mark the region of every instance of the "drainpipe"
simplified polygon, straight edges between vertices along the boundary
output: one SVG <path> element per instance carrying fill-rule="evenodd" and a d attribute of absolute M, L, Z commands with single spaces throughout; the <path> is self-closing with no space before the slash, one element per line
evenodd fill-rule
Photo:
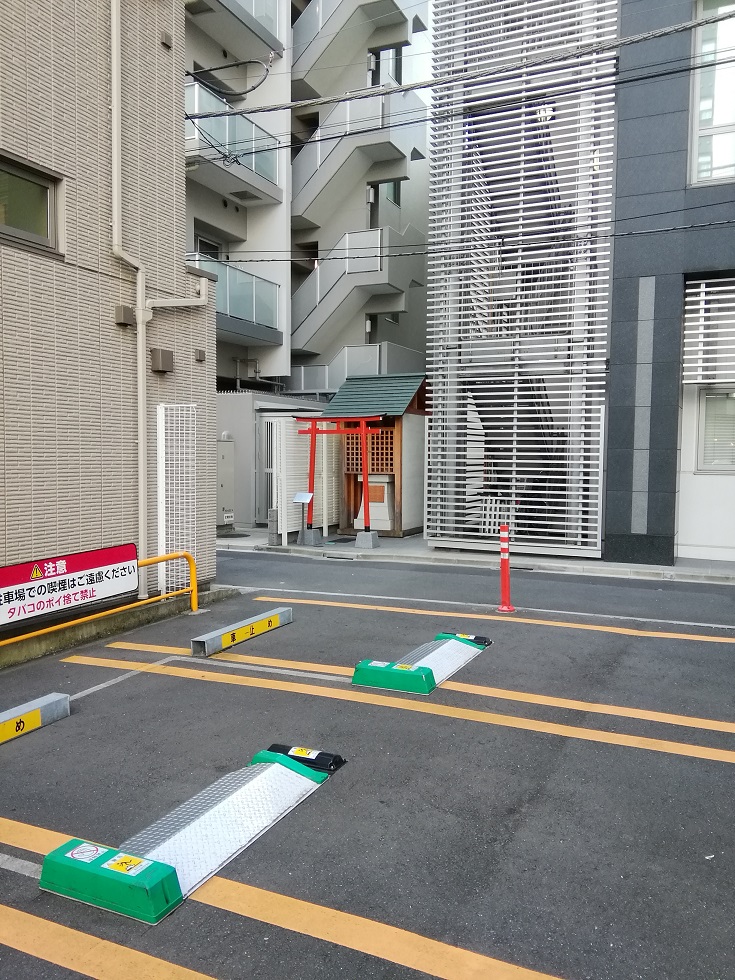
<path fill-rule="evenodd" d="M 148 484 L 147 394 L 146 365 L 147 357 L 146 326 L 153 314 L 146 306 L 146 274 L 142 262 L 128 253 L 123 246 L 122 223 L 122 134 L 121 122 L 122 108 L 121 54 L 121 0 L 111 0 L 111 151 L 112 243 L 112 254 L 136 271 L 136 292 L 135 315 L 137 327 L 137 424 L 138 446 L 138 551 L 140 557 L 148 558 L 148 510 L 147 506 Z M 139 569 L 139 598 L 147 598 L 147 571 Z"/>
<path fill-rule="evenodd" d="M 137 425 L 138 447 L 138 547 L 139 557 L 148 558 L 148 445 L 147 422 L 147 324 L 152 319 L 154 307 L 177 307 L 206 306 L 208 301 L 208 280 L 200 277 L 199 297 L 195 299 L 172 299 L 155 301 L 146 299 L 146 272 L 142 262 L 124 249 L 123 242 L 122 213 L 122 124 L 121 17 L 121 0 L 111 0 L 111 156 L 112 254 L 136 271 L 136 285 L 135 315 L 137 328 Z M 139 597 L 146 598 L 148 594 L 146 569 L 139 569 Z"/>

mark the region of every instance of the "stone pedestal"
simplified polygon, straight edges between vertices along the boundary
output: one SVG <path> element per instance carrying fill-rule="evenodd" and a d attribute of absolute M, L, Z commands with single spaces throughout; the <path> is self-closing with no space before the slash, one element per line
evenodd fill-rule
<path fill-rule="evenodd" d="M 307 529 L 309 528 L 299 531 L 297 542 L 298 545 L 311 546 L 317 547 L 322 545 L 323 541 L 321 531 L 319 528 Z"/>
<path fill-rule="evenodd" d="M 379 539 L 377 531 L 372 530 L 368 531 L 362 530 L 364 531 L 359 531 L 356 537 L 355 547 L 359 549 L 373 549 L 379 547 Z"/>

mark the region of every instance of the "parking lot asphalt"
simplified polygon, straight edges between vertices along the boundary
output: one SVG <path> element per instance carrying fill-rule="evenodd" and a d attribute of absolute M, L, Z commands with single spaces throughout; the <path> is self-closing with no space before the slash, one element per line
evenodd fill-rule
<path fill-rule="evenodd" d="M 724 980 L 735 976 L 731 790 L 735 759 L 735 614 L 732 591 L 680 584 L 654 590 L 644 583 L 558 585 L 549 577 L 514 582 L 524 607 L 504 617 L 487 600 L 488 580 L 476 573 L 337 567 L 332 563 L 249 555 L 222 563 L 219 580 L 248 590 L 197 615 L 183 616 L 1 672 L 0 711 L 56 690 L 73 696 L 71 717 L 0 745 L 0 977 L 105 977 L 409 978 L 423 975 L 452 978 L 603 980 Z M 73 835 L 115 847 L 277 741 L 341 753 L 349 762 L 155 927 L 40 891 L 35 874 L 46 852 Z M 351 686 L 351 669 L 359 659 L 396 660 L 443 630 L 485 633 L 495 642 L 428 697 Z M 255 637 L 207 661 L 188 656 L 191 638 L 279 607 L 292 608 L 293 623 Z"/>

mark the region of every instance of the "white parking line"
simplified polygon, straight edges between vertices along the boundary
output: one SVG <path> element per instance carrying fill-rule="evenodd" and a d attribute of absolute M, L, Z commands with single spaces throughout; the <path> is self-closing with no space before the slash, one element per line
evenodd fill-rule
<path fill-rule="evenodd" d="M 40 879 L 42 869 L 41 865 L 11 856 L 0 851 L 0 867 L 35 879 Z"/>
<path fill-rule="evenodd" d="M 114 685 L 141 673 L 141 670 L 132 670 L 116 677 L 111 680 L 99 684 L 70 696 L 70 700 L 75 701 Z M 155 665 L 165 664 L 170 661 L 179 658 L 172 656 L 161 659 L 155 662 Z"/>
<path fill-rule="evenodd" d="M 306 671 L 295 669 L 272 667 L 253 664 L 236 663 L 229 660 L 225 661 L 206 658 L 205 662 L 213 666 L 227 667 L 229 669 L 270 673 L 305 678 L 311 680 L 328 681 L 346 684 L 351 684 L 351 678 L 343 676 Z M 182 655 L 166 659 L 183 661 L 190 665 L 194 662 L 201 664 L 201 660 L 197 659 L 193 661 L 191 657 Z"/>

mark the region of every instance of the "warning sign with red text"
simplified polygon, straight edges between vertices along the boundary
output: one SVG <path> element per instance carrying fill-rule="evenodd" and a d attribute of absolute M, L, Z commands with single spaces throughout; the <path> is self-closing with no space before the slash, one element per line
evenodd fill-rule
<path fill-rule="evenodd" d="M 33 561 L 0 568 L 0 626 L 5 626 L 41 615 L 75 612 L 79 607 L 135 592 L 138 587 L 137 548 L 133 543 Z"/>

